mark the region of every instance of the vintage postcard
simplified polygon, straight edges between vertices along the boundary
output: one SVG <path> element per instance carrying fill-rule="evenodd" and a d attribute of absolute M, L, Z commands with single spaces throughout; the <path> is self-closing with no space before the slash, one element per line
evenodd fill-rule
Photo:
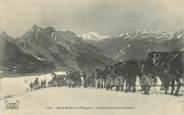
<path fill-rule="evenodd" d="M 184 0 L 0 0 L 0 115 L 184 115 Z"/>

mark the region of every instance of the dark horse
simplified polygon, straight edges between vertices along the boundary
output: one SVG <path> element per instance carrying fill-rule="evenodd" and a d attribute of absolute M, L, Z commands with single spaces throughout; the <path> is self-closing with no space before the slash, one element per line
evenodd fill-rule
<path fill-rule="evenodd" d="M 126 87 L 125 92 L 131 91 L 134 92 L 136 91 L 136 87 L 135 89 L 136 85 L 136 75 L 137 77 L 140 73 L 139 66 L 139 64 L 137 60 L 131 60 L 124 62 L 125 64 L 125 76 L 124 74 L 126 82 Z"/>
<path fill-rule="evenodd" d="M 167 93 L 167 91 L 169 88 L 170 85 L 171 87 L 171 94 L 174 94 L 175 84 L 176 81 L 176 86 L 175 95 L 177 96 L 179 93 L 179 89 L 180 91 L 181 85 L 182 85 L 181 80 L 183 76 L 183 69 L 184 71 L 183 62 L 183 52 L 175 51 L 177 52 L 153 52 L 154 56 L 151 58 L 156 61 L 155 62 L 154 64 L 158 72 L 158 74 L 163 86 L 163 89 L 165 89 L 165 93 Z"/>
<path fill-rule="evenodd" d="M 70 72 L 69 77 L 69 87 L 79 87 L 81 85 L 81 81 L 80 72 L 76 71 L 72 71 L 74 72 Z"/>
<path fill-rule="evenodd" d="M 155 65 L 156 61 L 155 54 L 156 56 L 155 52 L 152 52 L 148 54 L 147 58 L 143 61 L 142 60 L 139 64 L 141 65 L 139 67 L 140 71 L 139 78 L 141 87 L 144 92 L 144 94 L 149 94 L 150 89 L 154 84 L 155 83 L 156 85 L 157 80 L 156 76 L 158 75 L 158 72 Z"/>

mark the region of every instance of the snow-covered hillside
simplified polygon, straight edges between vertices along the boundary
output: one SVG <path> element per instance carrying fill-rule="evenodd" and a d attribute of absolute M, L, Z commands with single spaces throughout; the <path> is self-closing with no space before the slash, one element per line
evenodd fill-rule
<path fill-rule="evenodd" d="M 32 76 L 13 78 L 6 78 L 0 79 L 1 87 L 0 86 L 1 95 L 8 96 L 12 98 L 3 99 L 3 101 L 1 97 L 0 104 L 1 109 L 0 114 L 3 115 L 61 115 L 67 114 L 72 115 L 79 115 L 77 114 L 84 115 L 117 115 L 121 114 L 130 115 L 182 115 L 184 111 L 184 100 L 183 96 L 177 97 L 169 95 L 161 94 L 156 94 L 153 88 L 151 88 L 151 95 L 143 95 L 141 91 L 139 91 L 139 86 L 137 93 L 128 93 L 112 91 L 108 91 L 104 89 L 86 88 L 69 88 L 65 87 L 51 88 L 47 88 L 34 91 L 30 92 L 26 92 L 27 82 L 33 81 L 36 77 L 40 79 L 38 80 L 47 79 L 47 80 L 51 79 L 50 74 L 44 74 L 46 75 Z M 5 100 L 12 101 L 19 100 L 20 102 L 18 110 L 5 110 Z M 103 109 L 103 107 L 110 107 L 115 109 Z M 62 109 L 62 107 L 72 107 L 69 109 Z M 183 94 L 183 87 L 179 94 Z M 73 107 L 80 107 L 77 109 L 71 108 Z M 132 109 L 126 109 L 126 107 L 130 107 Z M 159 87 L 157 87 L 156 90 L 159 91 Z M 100 106 L 102 108 L 96 108 Z"/>

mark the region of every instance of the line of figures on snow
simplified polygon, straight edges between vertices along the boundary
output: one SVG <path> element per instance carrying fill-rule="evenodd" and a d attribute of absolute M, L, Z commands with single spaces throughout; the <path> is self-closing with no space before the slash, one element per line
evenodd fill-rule
<path fill-rule="evenodd" d="M 103 68 L 98 68 L 94 71 L 91 71 L 87 73 L 85 72 L 72 71 L 68 72 L 67 71 L 65 75 L 56 75 L 55 73 L 51 73 L 52 79 L 46 83 L 46 80 L 42 80 L 40 84 L 38 78 L 36 78 L 34 82 L 31 82 L 30 86 L 31 90 L 40 89 L 38 88 L 55 87 L 67 86 L 70 87 L 78 87 L 83 86 L 84 88 L 91 87 L 101 88 L 105 88 L 108 90 L 112 90 L 115 86 L 115 90 L 118 91 L 132 92 L 136 92 L 136 79 L 139 78 L 141 89 L 144 93 L 145 94 L 149 94 L 150 88 L 156 86 L 159 78 L 161 82 L 161 88 L 159 89 L 164 90 L 164 91 L 167 95 L 169 87 L 171 87 L 171 94 L 173 94 L 177 96 L 182 85 L 183 77 L 184 64 L 183 63 L 183 52 L 179 51 L 175 52 L 154 52 L 156 51 L 149 53 L 146 59 L 141 61 L 134 60 L 130 60 L 122 62 L 119 62 L 115 64 L 111 65 L 107 65 Z"/>

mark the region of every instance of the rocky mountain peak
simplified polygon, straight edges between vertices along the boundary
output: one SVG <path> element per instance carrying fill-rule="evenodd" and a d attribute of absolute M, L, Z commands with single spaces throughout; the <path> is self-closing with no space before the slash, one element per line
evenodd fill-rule
<path fill-rule="evenodd" d="M 32 26 L 32 30 L 35 31 L 40 29 L 40 27 L 35 24 Z"/>
<path fill-rule="evenodd" d="M 0 31 L 0 37 L 5 37 L 3 38 L 9 37 L 8 33 L 4 30 L 2 31 Z"/>
<path fill-rule="evenodd" d="M 3 31 L 0 32 L 0 39 L 1 45 L 5 43 L 6 42 L 10 42 L 8 41 L 14 42 L 14 38 L 13 40 L 12 37 L 11 38 L 7 32 L 3 30 Z"/>
<path fill-rule="evenodd" d="M 45 30 L 46 32 L 51 33 L 55 32 L 55 29 L 52 27 L 46 27 Z"/>

